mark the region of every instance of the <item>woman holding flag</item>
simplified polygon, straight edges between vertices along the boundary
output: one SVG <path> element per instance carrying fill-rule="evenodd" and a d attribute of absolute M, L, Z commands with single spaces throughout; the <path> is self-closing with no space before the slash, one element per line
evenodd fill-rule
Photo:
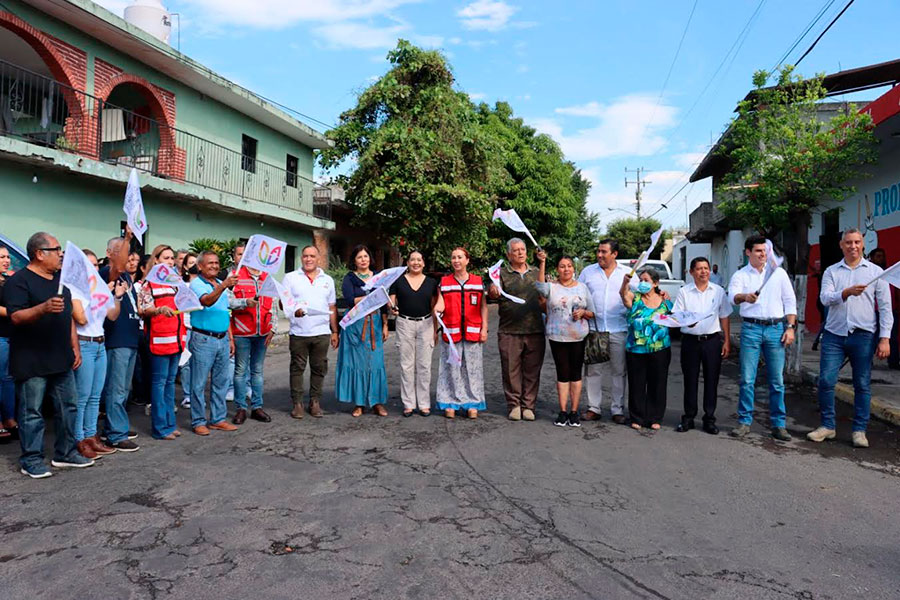
<path fill-rule="evenodd" d="M 444 411 L 446 417 L 451 419 L 455 417 L 456 410 L 466 410 L 470 419 L 477 418 L 478 411 L 486 408 L 484 393 L 482 356 L 484 343 L 488 337 L 488 311 L 481 277 L 468 274 L 469 254 L 465 248 L 457 247 L 451 253 L 451 265 L 453 272 L 441 278 L 437 301 L 434 308 L 438 323 L 443 325 L 443 329 L 436 397 L 437 407 Z"/>
<path fill-rule="evenodd" d="M 148 334 L 150 357 L 151 422 L 152 436 L 156 439 L 173 440 L 181 434 L 176 428 L 174 407 L 175 399 L 175 381 L 180 356 L 186 345 L 186 331 L 182 314 L 177 311 L 175 300 L 178 289 L 174 283 L 154 281 L 149 275 L 141 288 L 139 300 L 139 315 L 145 319 Z M 159 245 L 153 249 L 149 263 L 150 269 L 161 263 L 172 270 L 173 275 L 178 277 L 174 268 L 175 254 L 171 246 Z"/>
<path fill-rule="evenodd" d="M 349 325 L 344 329 L 338 349 L 336 380 L 336 395 L 339 401 L 356 405 L 351 414 L 354 418 L 361 416 L 365 407 L 369 406 L 377 416 L 387 416 L 385 405 L 387 398 L 387 380 L 384 362 L 383 344 L 388 338 L 388 327 L 381 311 L 377 310 L 364 318 Z M 375 275 L 371 269 L 371 254 L 366 246 L 358 245 L 351 251 L 350 262 L 351 271 L 346 274 L 342 283 L 343 298 L 355 306 L 368 295 L 364 285 Z"/>

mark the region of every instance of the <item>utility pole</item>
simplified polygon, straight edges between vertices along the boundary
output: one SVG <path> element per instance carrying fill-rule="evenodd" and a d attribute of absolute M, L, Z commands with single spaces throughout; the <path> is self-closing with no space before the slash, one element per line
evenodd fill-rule
<path fill-rule="evenodd" d="M 636 215 L 639 221 L 641 217 L 641 204 L 642 190 L 644 186 L 653 182 L 642 180 L 642 176 L 645 171 L 644 167 L 640 167 L 635 170 L 629 170 L 626 166 L 625 171 L 625 187 L 627 188 L 629 184 L 634 184 L 636 187 L 635 195 Z M 628 175 L 630 172 L 635 173 L 636 177 L 635 181 L 628 181 Z"/>

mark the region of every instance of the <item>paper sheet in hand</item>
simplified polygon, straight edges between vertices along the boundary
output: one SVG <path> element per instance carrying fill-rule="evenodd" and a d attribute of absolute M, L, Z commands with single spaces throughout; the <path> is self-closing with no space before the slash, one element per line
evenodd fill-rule
<path fill-rule="evenodd" d="M 498 208 L 493 213 L 492 221 L 495 221 L 499 219 L 508 227 L 512 230 L 518 232 L 525 233 L 535 246 L 539 247 L 526 225 L 523 222 L 514 209 L 503 210 Z"/>
<path fill-rule="evenodd" d="M 449 342 L 449 355 L 446 363 L 456 366 L 461 366 L 461 357 L 451 337 L 447 335 L 447 339 Z M 447 329 L 440 316 L 434 313 L 438 323 L 443 330 Z"/>
<path fill-rule="evenodd" d="M 404 266 L 385 269 L 371 277 L 365 284 L 363 289 L 367 291 L 373 290 L 377 286 L 383 287 L 385 290 L 389 290 L 391 285 L 405 273 L 408 268 Z"/>
<path fill-rule="evenodd" d="M 655 314 L 652 318 L 653 322 L 659 325 L 671 328 L 675 328 L 688 327 L 698 323 L 712 316 L 713 312 L 705 315 L 698 312 L 684 311 L 673 311 L 675 312 L 664 314 Z"/>
<path fill-rule="evenodd" d="M 126 219 L 129 226 L 134 234 L 135 238 L 139 242 L 146 231 L 148 227 L 143 205 L 137 169 L 132 168 L 127 185 L 123 206 L 123 210 L 126 215 Z"/>
<path fill-rule="evenodd" d="M 113 297 L 107 285 L 82 251 L 71 242 L 67 242 L 60 278 L 60 283 L 69 288 L 72 295 L 83 302 L 87 319 L 91 322 L 105 318 L 107 312 L 113 303 Z"/>
<path fill-rule="evenodd" d="M 340 327 L 345 328 L 357 321 L 376 311 L 389 302 L 389 298 L 386 290 L 382 287 L 378 287 L 361 301 L 350 309 L 340 321 Z"/>
<path fill-rule="evenodd" d="M 245 266 L 272 274 L 278 271 L 284 259 L 287 243 L 261 234 L 253 234 L 247 242 L 244 253 L 238 267 Z"/>
<path fill-rule="evenodd" d="M 488 274 L 491 281 L 495 285 L 502 296 L 518 304 L 525 304 L 525 300 L 511 295 L 505 292 L 502 288 L 500 277 L 500 270 L 504 261 L 501 259 L 489 269 Z"/>

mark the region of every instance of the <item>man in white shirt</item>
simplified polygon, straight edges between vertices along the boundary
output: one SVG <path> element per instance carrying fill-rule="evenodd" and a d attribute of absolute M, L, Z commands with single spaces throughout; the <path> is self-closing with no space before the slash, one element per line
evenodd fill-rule
<path fill-rule="evenodd" d="M 863 258 L 864 238 L 858 229 L 850 228 L 843 233 L 840 244 L 844 259 L 827 268 L 822 278 L 820 297 L 822 304 L 828 308 L 821 344 L 818 396 L 822 425 L 806 435 L 809 440 L 817 442 L 835 438 L 834 388 L 844 359 L 849 359 L 852 368 L 854 391 L 854 415 L 852 427 L 852 444 L 864 448 L 869 446 L 865 433 L 870 413 L 870 381 L 873 345 L 878 336 L 876 355 L 879 359 L 886 359 L 890 353 L 889 339 L 893 323 L 890 288 L 884 279 L 874 280 L 883 272 L 882 268 Z"/>
<path fill-rule="evenodd" d="M 626 310 L 619 293 L 625 275 L 631 270 L 617 263 L 618 243 L 612 239 L 604 239 L 599 242 L 596 253 L 597 263 L 586 267 L 579 276 L 578 281 L 584 283 L 590 291 L 595 309 L 595 318 L 589 322 L 592 331 L 608 332 L 609 340 L 610 362 L 601 364 L 586 365 L 585 376 L 589 408 L 582 416 L 583 421 L 599 420 L 601 416 L 603 374 L 608 371 L 611 379 L 611 400 L 610 407 L 613 421 L 618 424 L 625 424 L 625 342 L 627 331 Z"/>
<path fill-rule="evenodd" d="M 308 245 L 301 250 L 301 269 L 287 274 L 284 279 L 284 285 L 292 296 L 301 302 L 306 308 L 329 313 L 325 315 L 307 315 L 303 307 L 290 316 L 290 387 L 293 406 L 291 417 L 301 420 L 304 415 L 303 402 L 303 374 L 308 362 L 310 367 L 310 397 L 308 409 L 310 415 L 317 418 L 323 416 L 320 404 L 323 382 L 328 366 L 327 356 L 329 347 L 336 349 L 339 343 L 335 285 L 333 279 L 318 267 L 319 255 L 316 246 Z"/>
<path fill-rule="evenodd" d="M 734 273 L 729 286 L 729 300 L 740 307 L 742 322 L 740 348 L 741 375 L 738 412 L 739 425 L 730 432 L 733 437 L 742 437 L 749 433 L 753 417 L 755 384 L 760 353 L 764 355 L 769 385 L 769 402 L 771 431 L 774 438 L 780 441 L 789 441 L 791 437 L 786 429 L 786 417 L 783 376 L 785 360 L 785 347 L 793 343 L 796 324 L 796 298 L 788 274 L 781 268 L 767 267 L 767 247 L 765 238 L 761 236 L 752 236 L 745 241 L 745 251 L 750 263 Z M 771 271 L 771 275 L 766 282 L 766 272 Z"/>
<path fill-rule="evenodd" d="M 698 392 L 700 371 L 702 366 L 704 382 L 703 405 L 704 412 L 702 429 L 707 433 L 716 435 L 719 431 L 715 424 L 718 384 L 722 360 L 730 353 L 730 327 L 729 318 L 732 308 L 724 289 L 711 281 L 710 265 L 706 257 L 698 257 L 691 260 L 690 271 L 693 281 L 680 289 L 674 303 L 673 311 L 689 311 L 699 313 L 702 317 L 698 322 L 682 328 L 682 343 L 680 357 L 684 380 L 684 414 L 677 428 L 677 432 L 686 432 L 695 427 L 694 421 L 698 411 Z"/>

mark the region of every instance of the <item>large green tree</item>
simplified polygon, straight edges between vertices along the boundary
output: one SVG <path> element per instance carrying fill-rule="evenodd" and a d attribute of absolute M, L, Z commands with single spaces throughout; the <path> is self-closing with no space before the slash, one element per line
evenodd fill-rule
<path fill-rule="evenodd" d="M 483 103 L 478 106 L 478 116 L 486 134 L 490 136 L 500 152 L 500 162 L 505 173 L 495 180 L 494 190 L 497 204 L 500 208 L 515 210 L 529 228 L 539 244 L 552 254 L 582 255 L 595 242 L 595 231 L 598 219 L 586 209 L 586 202 L 590 186 L 573 163 L 567 161 L 557 143 L 545 134 L 540 134 L 514 115 L 510 104 L 499 102 L 492 108 Z M 503 243 L 513 235 L 502 223 L 496 221 L 490 230 L 489 253 L 496 257 L 504 254 Z"/>
<path fill-rule="evenodd" d="M 320 163 L 327 170 L 337 169 L 349 159 L 357 164 L 350 174 L 334 178 L 346 189 L 348 201 L 355 206 L 357 221 L 374 229 L 398 245 L 422 249 L 429 260 L 445 263 L 453 246 L 466 245 L 476 256 L 484 253 L 488 239 L 487 231 L 495 201 L 492 195 L 496 179 L 503 175 L 499 164 L 500 150 L 482 128 L 474 107 L 467 95 L 454 89 L 454 77 L 443 56 L 438 51 L 425 51 L 402 39 L 387 56 L 392 66 L 386 74 L 361 93 L 356 106 L 342 114 L 338 126 L 326 134 L 335 146 L 320 153 Z"/>
<path fill-rule="evenodd" d="M 756 72 L 753 79 L 755 89 L 738 107 L 737 114 L 725 136 L 722 152 L 730 161 L 731 168 L 718 185 L 719 209 L 737 224 L 754 228 L 774 240 L 782 230 L 792 231 L 796 244 L 794 251 L 786 255 L 794 273 L 806 273 L 809 249 L 808 234 L 812 213 L 827 200 L 842 200 L 855 191 L 850 181 L 865 175 L 860 166 L 877 161 L 876 137 L 872 134 L 871 116 L 858 112 L 851 104 L 830 119 L 824 119 L 822 101 L 826 96 L 822 75 L 807 80 L 793 72 L 793 67 L 787 66 L 780 71 L 777 86 L 765 87 L 770 74 L 764 70 Z"/>
<path fill-rule="evenodd" d="M 638 219 L 630 217 L 615 220 L 608 225 L 605 236 L 616 240 L 619 245 L 618 257 L 624 259 L 638 258 L 640 254 L 646 250 L 651 238 L 651 235 L 661 227 L 661 223 L 657 219 L 647 218 Z M 664 240 L 669 239 L 672 235 L 665 230 L 649 258 L 654 259 L 659 259 L 664 245 Z"/>

